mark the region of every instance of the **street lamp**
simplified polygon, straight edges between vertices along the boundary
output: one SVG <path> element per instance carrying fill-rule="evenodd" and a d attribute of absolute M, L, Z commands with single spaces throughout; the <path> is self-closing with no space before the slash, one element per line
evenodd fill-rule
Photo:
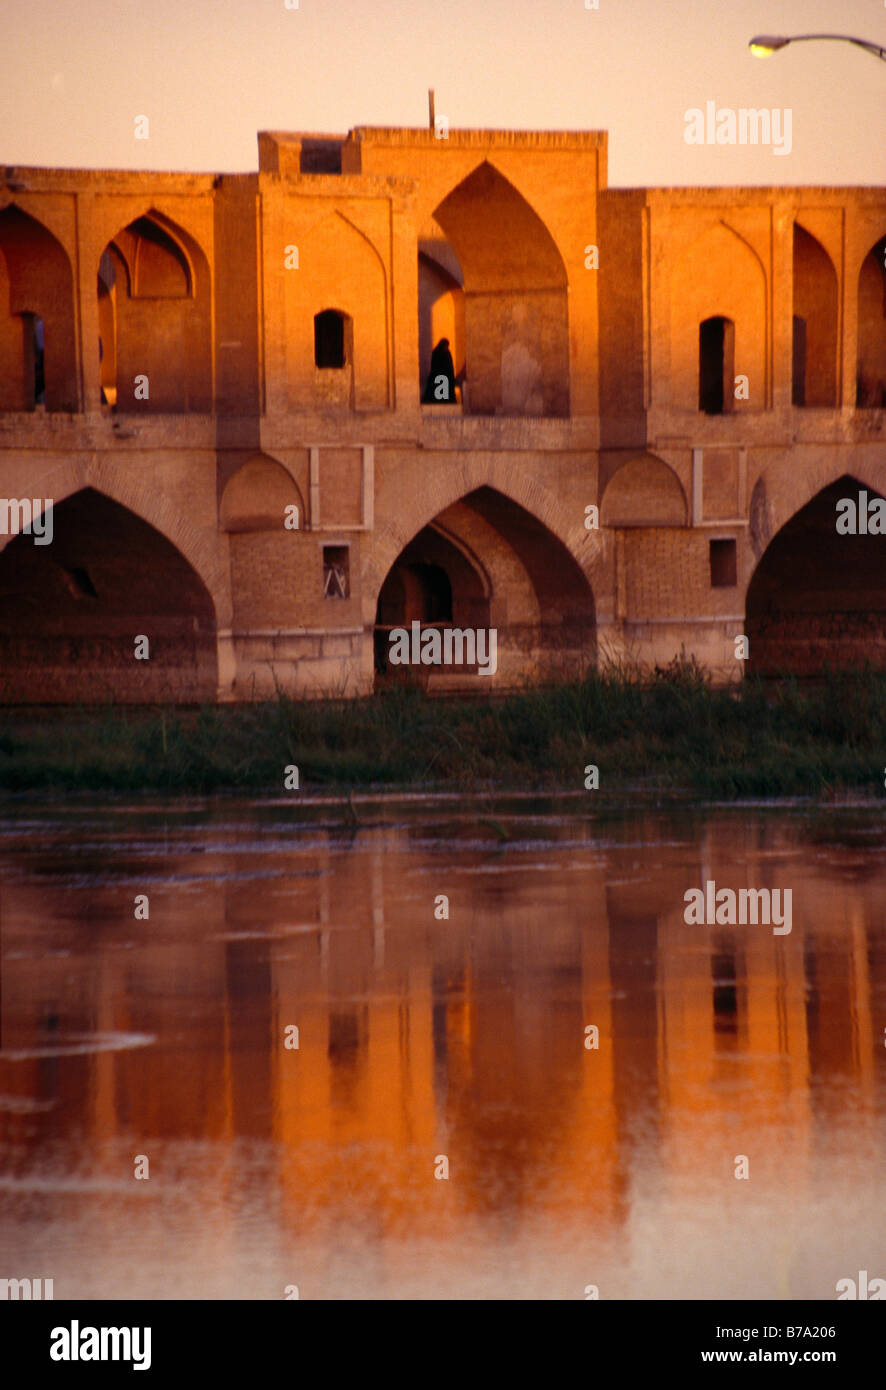
<path fill-rule="evenodd" d="M 864 49 L 886 62 L 886 48 L 864 40 L 850 36 L 833 34 L 813 34 L 787 37 L 783 36 L 759 35 L 749 41 L 750 52 L 755 56 L 762 58 L 771 56 L 774 52 L 793 42 L 816 40 L 835 40 L 848 42 Z"/>

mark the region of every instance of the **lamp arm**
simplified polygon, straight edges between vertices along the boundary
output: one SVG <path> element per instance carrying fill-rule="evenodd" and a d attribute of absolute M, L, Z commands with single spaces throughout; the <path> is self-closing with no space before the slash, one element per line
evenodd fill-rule
<path fill-rule="evenodd" d="M 845 41 L 860 47 L 873 54 L 882 60 L 886 62 L 886 48 L 865 40 L 850 36 L 835 34 L 813 34 L 793 37 L 788 40 L 792 43 L 800 41 L 821 40 L 834 40 Z"/>

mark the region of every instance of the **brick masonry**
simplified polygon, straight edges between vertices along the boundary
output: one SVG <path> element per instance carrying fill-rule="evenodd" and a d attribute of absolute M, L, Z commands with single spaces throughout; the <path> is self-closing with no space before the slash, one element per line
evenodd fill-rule
<path fill-rule="evenodd" d="M 261 133 L 257 174 L 197 175 L 7 168 L 0 184 L 0 496 L 55 499 L 53 545 L 0 534 L 0 699 L 243 700 L 281 688 L 306 696 L 372 690 L 387 627 L 412 618 L 499 629 L 499 667 L 494 678 L 438 669 L 428 686 L 500 688 L 611 657 L 661 663 L 693 655 L 723 680 L 738 677 L 734 636 L 750 636 L 750 669 L 810 671 L 864 659 L 886 662 L 886 605 L 877 537 L 836 537 L 832 510 L 839 495 L 886 492 L 886 190 L 871 188 L 607 189 L 605 133 L 453 131 L 359 128 L 333 140 L 319 166 L 299 134 Z M 445 330 L 460 380 L 454 404 L 421 405 L 431 345 Z M 341 364 L 316 363 L 315 316 L 341 316 Z M 720 356 L 700 369 L 701 324 L 722 319 Z M 721 381 L 722 410 L 702 409 L 701 382 Z M 134 660 L 134 637 L 152 635 L 151 662 Z M 46 345 L 38 384 L 36 322 Z M 600 529 L 586 529 L 589 507 L 600 508 Z"/>

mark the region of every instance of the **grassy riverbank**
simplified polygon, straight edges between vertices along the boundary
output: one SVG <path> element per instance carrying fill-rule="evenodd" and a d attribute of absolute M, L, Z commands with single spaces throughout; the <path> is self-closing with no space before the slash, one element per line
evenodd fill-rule
<path fill-rule="evenodd" d="M 812 684 L 748 681 L 730 689 L 713 689 L 694 666 L 677 664 L 653 677 L 626 670 L 600 671 L 585 681 L 493 699 L 430 700 L 411 690 L 394 691 L 359 701 L 297 702 L 283 697 L 272 702 L 185 710 L 107 707 L 0 711 L 0 790 L 148 790 L 170 792 L 244 791 L 284 793 L 284 767 L 298 765 L 301 789 L 346 789 L 373 784 L 466 788 L 491 784 L 503 787 L 583 787 L 585 764 L 598 766 L 601 790 L 624 790 L 637 786 L 725 797 L 824 794 L 843 789 L 882 793 L 886 752 L 886 675 L 867 672 L 831 676 Z"/>

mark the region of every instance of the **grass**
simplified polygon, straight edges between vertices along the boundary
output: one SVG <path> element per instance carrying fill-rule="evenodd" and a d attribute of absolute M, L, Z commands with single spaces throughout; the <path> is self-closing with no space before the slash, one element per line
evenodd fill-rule
<path fill-rule="evenodd" d="M 296 701 L 282 694 L 270 702 L 189 709 L 114 706 L 6 710 L 0 713 L 0 791 L 143 790 L 179 793 L 221 791 L 284 792 L 284 767 L 296 764 L 302 789 L 355 789 L 361 786 L 583 788 L 585 764 L 598 765 L 601 790 L 671 790 L 718 797 L 829 795 L 846 790 L 881 791 L 886 761 L 886 675 L 869 670 L 827 674 L 814 682 L 745 680 L 739 687 L 715 688 L 696 664 L 677 661 L 665 670 L 607 666 L 579 682 L 527 690 L 501 698 L 429 699 L 416 690 L 396 689 L 361 700 Z"/>

